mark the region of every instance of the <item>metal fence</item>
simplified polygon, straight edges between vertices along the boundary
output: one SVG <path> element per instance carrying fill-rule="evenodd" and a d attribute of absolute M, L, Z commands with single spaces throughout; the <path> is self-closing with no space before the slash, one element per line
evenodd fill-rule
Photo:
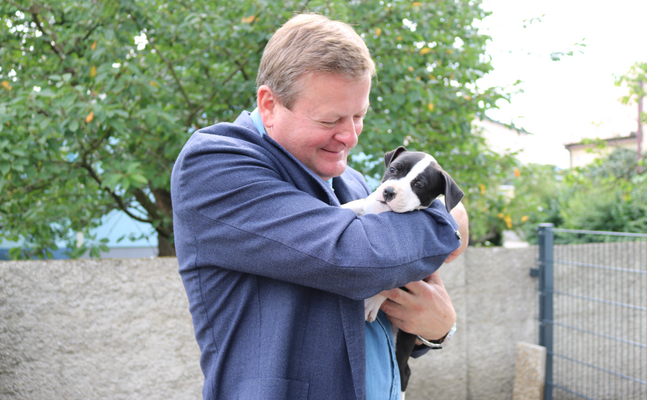
<path fill-rule="evenodd" d="M 647 235 L 555 229 L 552 224 L 541 224 L 539 231 L 539 258 L 540 320 L 539 343 L 547 348 L 545 399 L 647 399 Z"/>

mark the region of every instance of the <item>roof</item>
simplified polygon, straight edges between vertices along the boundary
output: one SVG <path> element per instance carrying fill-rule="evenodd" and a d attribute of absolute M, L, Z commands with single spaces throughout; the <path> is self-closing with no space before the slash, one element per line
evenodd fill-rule
<path fill-rule="evenodd" d="M 591 140 L 598 140 L 606 142 L 608 144 L 617 146 L 625 144 L 633 143 L 637 141 L 637 136 L 635 132 L 631 132 L 628 136 L 617 136 L 609 138 L 597 138 Z M 563 144 L 569 150 L 579 148 L 590 147 L 596 145 L 593 143 L 583 141 L 572 143 Z"/>

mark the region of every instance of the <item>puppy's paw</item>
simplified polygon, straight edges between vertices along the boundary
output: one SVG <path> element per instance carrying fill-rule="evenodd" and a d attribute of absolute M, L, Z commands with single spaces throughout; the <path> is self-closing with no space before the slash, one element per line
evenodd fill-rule
<path fill-rule="evenodd" d="M 366 214 L 379 214 L 383 212 L 392 211 L 392 210 L 388 204 L 386 203 L 375 201 L 370 201 L 369 203 L 368 198 L 365 206 L 365 210 Z"/>
<path fill-rule="evenodd" d="M 387 298 L 379 294 L 365 300 L 365 320 L 371 322 L 375 321 L 381 305 Z"/>
<path fill-rule="evenodd" d="M 365 215 L 364 207 L 365 207 L 366 200 L 364 199 L 361 199 L 353 201 L 341 205 L 342 208 L 350 209 L 354 211 L 358 216 L 362 216 Z"/>

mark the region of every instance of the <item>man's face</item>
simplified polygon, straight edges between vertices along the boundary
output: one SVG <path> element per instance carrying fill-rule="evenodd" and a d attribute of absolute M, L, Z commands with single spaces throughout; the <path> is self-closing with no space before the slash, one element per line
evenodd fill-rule
<path fill-rule="evenodd" d="M 302 78 L 304 87 L 300 95 L 290 111 L 275 101 L 271 112 L 261 113 L 265 126 L 270 136 L 317 175 L 325 180 L 341 175 L 345 171 L 348 153 L 356 145 L 363 126 L 363 119 L 368 109 L 371 80 L 368 74 L 362 82 L 352 83 L 339 76 L 330 74 L 313 74 Z M 259 88 L 259 103 L 263 101 Z"/>

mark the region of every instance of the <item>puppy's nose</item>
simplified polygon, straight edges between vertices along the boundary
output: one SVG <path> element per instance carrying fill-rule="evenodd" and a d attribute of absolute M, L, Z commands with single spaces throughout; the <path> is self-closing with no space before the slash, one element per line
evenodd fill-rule
<path fill-rule="evenodd" d="M 395 190 L 393 187 L 389 186 L 385 188 L 383 192 L 383 195 L 385 202 L 388 202 L 395 198 L 396 194 Z"/>

